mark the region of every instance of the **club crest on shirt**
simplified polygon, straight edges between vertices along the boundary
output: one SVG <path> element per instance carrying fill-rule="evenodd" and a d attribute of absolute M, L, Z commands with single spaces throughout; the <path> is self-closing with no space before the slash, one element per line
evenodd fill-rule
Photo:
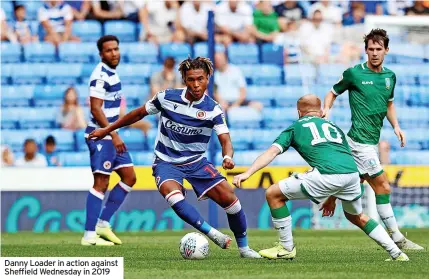
<path fill-rule="evenodd" d="M 390 78 L 385 78 L 385 81 L 386 89 L 390 89 Z"/>
<path fill-rule="evenodd" d="M 106 161 L 103 163 L 103 167 L 108 170 L 109 169 L 111 168 L 111 162 L 110 161 Z"/>
<path fill-rule="evenodd" d="M 206 112 L 201 110 L 198 110 L 196 114 L 197 118 L 200 119 L 205 119 L 206 115 Z"/>

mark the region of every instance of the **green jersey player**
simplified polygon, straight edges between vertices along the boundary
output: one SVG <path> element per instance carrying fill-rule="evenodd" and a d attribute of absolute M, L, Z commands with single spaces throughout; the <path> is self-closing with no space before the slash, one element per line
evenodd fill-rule
<path fill-rule="evenodd" d="M 306 173 L 295 175 L 280 181 L 267 189 L 266 196 L 271 212 L 273 224 L 280 236 L 280 245 L 259 252 L 262 256 L 272 259 L 293 259 L 296 255 L 296 249 L 293 242 L 292 231 L 292 220 L 286 204 L 287 200 L 309 199 L 318 204 L 322 202 L 323 216 L 333 216 L 336 198 L 341 200 L 346 218 L 361 229 L 387 251 L 392 258 L 388 260 L 408 261 L 407 255 L 402 252 L 389 236 L 385 230 L 375 221 L 362 213 L 361 197 L 364 191 L 360 186 L 359 174 L 344 134 L 336 125 L 322 118 L 321 100 L 315 95 L 306 95 L 298 100 L 297 105 L 299 119 L 288 128 L 282 132 L 269 149 L 259 156 L 247 171 L 234 177 L 233 183 L 238 187 L 255 172 L 266 166 L 278 155 L 284 152 L 291 146 L 296 149 L 299 153 L 312 168 Z"/>
<path fill-rule="evenodd" d="M 324 117 L 328 118 L 333 103 L 337 96 L 348 90 L 352 119 L 352 126 L 346 137 L 363 182 L 363 178 L 370 184 L 376 195 L 376 202 L 377 210 L 383 222 L 387 228 L 392 238 L 401 249 L 410 249 L 419 250 L 424 248 L 409 240 L 399 231 L 390 202 L 390 187 L 387 176 L 383 171 L 378 155 L 377 147 L 384 118 L 387 117 L 401 143 L 401 147 L 404 147 L 406 142 L 405 135 L 399 126 L 393 102 L 396 79 L 395 73 L 383 66 L 384 55 L 387 55 L 389 39 L 384 29 L 374 29 L 364 38 L 367 61 L 345 70 L 342 76 L 325 97 L 324 110 Z"/>

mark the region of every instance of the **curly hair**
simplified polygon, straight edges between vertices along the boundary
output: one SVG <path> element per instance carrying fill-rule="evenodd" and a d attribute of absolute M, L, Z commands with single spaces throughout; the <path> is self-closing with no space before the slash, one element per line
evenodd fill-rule
<path fill-rule="evenodd" d="M 367 49 L 369 40 L 371 40 L 374 42 L 379 42 L 383 41 L 384 45 L 384 48 L 388 49 L 389 39 L 389 38 L 386 31 L 384 29 L 376 28 L 377 29 L 372 29 L 370 33 L 364 36 L 365 49 Z"/>
<path fill-rule="evenodd" d="M 193 59 L 189 57 L 188 58 L 181 62 L 179 66 L 179 70 L 181 74 L 182 78 L 182 79 L 185 83 L 186 76 L 186 72 L 190 70 L 201 69 L 203 69 L 208 76 L 212 76 L 214 69 L 212 61 L 208 58 L 202 57 L 197 57 Z"/>

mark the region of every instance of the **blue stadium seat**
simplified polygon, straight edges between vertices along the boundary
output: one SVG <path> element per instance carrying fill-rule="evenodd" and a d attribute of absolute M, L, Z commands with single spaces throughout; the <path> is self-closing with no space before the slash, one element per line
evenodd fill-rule
<path fill-rule="evenodd" d="M 258 64 L 259 62 L 259 50 L 257 45 L 255 44 L 242 44 L 234 43 L 228 46 L 228 54 L 229 62 L 233 64 Z"/>
<path fill-rule="evenodd" d="M 159 59 L 159 52 L 157 44 L 142 42 L 138 43 L 127 43 L 121 44 L 122 52 L 128 63 L 158 63 Z"/>
<path fill-rule="evenodd" d="M 130 154 L 132 158 L 134 165 L 152 165 L 154 156 L 154 153 L 152 152 L 134 152 Z"/>
<path fill-rule="evenodd" d="M 78 95 L 79 103 L 82 106 L 89 106 L 89 88 L 88 84 L 80 84 L 82 85 L 77 85 L 73 87 L 76 89 Z"/>
<path fill-rule="evenodd" d="M 34 92 L 34 102 L 35 106 L 39 107 L 52 106 L 56 106 L 58 107 L 62 105 L 64 101 L 64 94 L 66 90 L 69 86 L 65 85 L 40 85 L 35 87 Z"/>
<path fill-rule="evenodd" d="M 391 161 L 393 164 L 408 165 L 429 165 L 429 151 L 398 151 L 396 152 L 391 152 Z"/>
<path fill-rule="evenodd" d="M 194 57 L 208 57 L 208 49 L 207 42 L 197 42 L 199 43 L 194 43 L 193 47 Z M 226 49 L 224 45 L 220 44 L 216 44 L 215 47 L 215 52 L 225 52 Z"/>
<path fill-rule="evenodd" d="M 295 121 L 296 121 L 298 117 L 296 108 L 264 108 L 263 113 L 263 117 L 265 125 L 268 128 L 272 128 L 285 129 Z"/>
<path fill-rule="evenodd" d="M 98 63 L 91 63 L 87 64 L 82 64 L 81 80 L 82 84 L 89 84 L 89 80 L 92 73 L 95 68 L 96 67 Z"/>
<path fill-rule="evenodd" d="M 248 84 L 261 85 L 278 85 L 282 84 L 282 71 L 279 66 L 266 64 L 252 65 L 239 64 L 235 66 L 239 67 L 245 77 Z"/>
<path fill-rule="evenodd" d="M 351 112 L 350 108 L 347 108 L 335 107 L 331 109 L 330 120 L 336 124 L 338 126 L 345 126 L 350 125 L 351 121 Z"/>
<path fill-rule="evenodd" d="M 26 62 L 55 62 L 56 60 L 56 50 L 54 45 L 50 43 L 45 42 L 41 42 L 39 43 L 32 43 L 24 45 L 24 55 Z"/>
<path fill-rule="evenodd" d="M 74 21 L 72 27 L 72 33 L 78 37 L 84 42 L 91 42 L 95 43 L 98 39 L 98 38 L 102 36 L 102 27 L 101 23 L 95 20 L 87 20 L 83 21 Z"/>
<path fill-rule="evenodd" d="M 232 142 L 234 149 L 235 150 L 250 150 L 251 148 L 251 144 L 253 140 L 251 136 L 251 131 L 253 130 L 241 129 L 230 129 L 230 133 Z M 240 127 L 235 127 L 238 128 Z"/>
<path fill-rule="evenodd" d="M 280 155 L 275 158 L 272 164 L 274 165 L 283 166 L 306 166 L 308 165 L 298 152 L 290 150 L 288 150 L 288 151 Z"/>
<path fill-rule="evenodd" d="M 127 85 L 125 89 L 125 86 L 122 91 L 125 97 L 127 102 L 128 110 L 129 112 L 129 108 L 136 106 L 140 106 L 144 104 L 149 98 L 150 94 L 150 90 L 149 86 L 129 85 Z"/>
<path fill-rule="evenodd" d="M 151 72 L 151 68 L 150 64 L 121 64 L 117 69 L 117 71 L 120 77 L 122 84 L 145 84 L 149 84 L 149 79 Z M 125 91 L 125 89 L 124 85 L 123 85 L 124 89 Z"/>
<path fill-rule="evenodd" d="M 40 84 L 44 83 L 47 71 L 47 64 L 32 63 L 34 64 L 13 64 L 11 71 L 12 80 L 13 84 Z"/>
<path fill-rule="evenodd" d="M 13 66 L 12 64 L 7 64 L 1 63 L 0 68 L 1 66 L 1 84 L 4 85 L 9 84 L 11 79 L 12 74 L 12 70 Z"/>
<path fill-rule="evenodd" d="M 89 151 L 85 152 L 63 152 L 59 153 L 59 156 L 61 164 L 66 167 L 75 167 L 90 166 L 90 156 Z"/>
<path fill-rule="evenodd" d="M 274 98 L 275 91 L 272 86 L 250 86 L 248 87 L 247 88 L 247 94 L 246 99 L 252 101 L 256 101 L 260 102 L 265 106 L 263 107 L 268 107 L 272 106 L 275 96 Z"/>
<path fill-rule="evenodd" d="M 80 43 L 66 42 L 59 45 L 59 57 L 61 62 L 72 63 L 78 62 L 79 63 L 87 63 L 94 62 L 99 60 L 99 52 L 95 43 L 88 43 L 82 42 Z"/>
<path fill-rule="evenodd" d="M 393 43 L 389 44 L 389 48 L 390 50 L 388 55 L 386 56 L 391 56 L 395 57 L 395 59 L 396 63 L 403 64 L 413 64 L 424 63 L 425 52 L 424 47 L 423 45 L 406 43 L 400 43 L 398 44 Z"/>
<path fill-rule="evenodd" d="M 19 120 L 21 116 L 25 109 L 17 108 L 2 108 L 1 111 L 1 128 L 4 129 L 15 129 L 19 128 Z"/>
<path fill-rule="evenodd" d="M 136 31 L 136 24 L 131 21 L 117 20 L 113 20 L 105 22 L 104 27 L 104 34 L 108 35 L 108 34 L 117 36 L 120 41 L 123 42 L 133 42 L 137 40 Z"/>
<path fill-rule="evenodd" d="M 326 85 L 331 85 L 331 86 L 337 82 L 343 73 L 346 69 L 346 67 L 342 64 L 322 64 L 319 66 L 318 73 L 318 83 Z"/>
<path fill-rule="evenodd" d="M 417 81 L 417 78 L 418 74 L 415 69 L 416 69 L 415 65 L 394 64 L 393 65 L 389 65 L 386 67 L 394 72 L 395 72 L 397 80 L 397 85 L 415 85 Z"/>
<path fill-rule="evenodd" d="M 43 39 L 42 38 L 39 33 L 40 33 L 41 29 L 43 28 L 39 22 L 40 21 L 32 20 L 34 21 L 29 21 L 30 29 L 32 34 L 35 35 L 39 35 L 39 39 Z"/>
<path fill-rule="evenodd" d="M 429 126 L 429 108 L 423 107 L 415 107 L 411 108 L 407 107 L 396 107 L 397 115 L 398 115 L 398 119 L 403 129 L 412 128 L 428 128 Z"/>
<path fill-rule="evenodd" d="M 70 85 L 78 83 L 82 70 L 81 64 L 76 64 L 68 63 L 66 64 L 50 64 L 47 69 L 47 82 L 50 84 L 66 84 Z"/>
<path fill-rule="evenodd" d="M 32 128 L 54 128 L 56 125 L 56 118 L 59 108 L 55 107 L 51 107 L 49 108 L 26 108 L 24 112 L 20 116 L 19 123 L 20 127 L 25 129 Z"/>
<path fill-rule="evenodd" d="M 76 151 L 88 151 L 88 147 L 86 143 L 85 134 L 85 129 L 80 129 L 82 130 L 75 131 L 75 139 Z"/>
<path fill-rule="evenodd" d="M 260 62 L 267 64 L 272 64 L 283 65 L 284 63 L 284 58 L 283 53 L 284 51 L 283 46 L 278 45 L 269 43 L 266 43 L 262 45 L 261 50 L 262 61 Z"/>
<path fill-rule="evenodd" d="M 33 98 L 34 86 L 3 86 L 2 89 L 1 95 L 1 99 L 2 107 L 15 106 L 30 106 L 32 98 Z"/>
<path fill-rule="evenodd" d="M 6 19 L 12 19 L 14 14 L 14 9 L 12 1 L 1 1 L 0 3 L 1 8 L 3 9 L 6 16 Z"/>
<path fill-rule="evenodd" d="M 23 151 L 23 145 L 25 140 L 33 137 L 25 130 L 2 130 L 1 137 L 2 144 L 5 144 L 9 146 L 14 152 L 18 152 Z M 3 119 L 2 121 L 2 126 L 3 124 Z"/>
<path fill-rule="evenodd" d="M 17 63 L 21 61 L 21 53 L 22 49 L 20 44 L 15 44 L 3 42 L 1 44 L 1 57 L 2 63 Z"/>
<path fill-rule="evenodd" d="M 416 75 L 418 79 L 418 84 L 421 86 L 429 86 L 429 60 L 428 63 L 418 65 L 413 65 L 413 70 L 417 71 L 416 72 Z"/>
<path fill-rule="evenodd" d="M 152 129 L 148 131 L 147 136 L 147 150 L 153 151 L 155 147 L 155 141 L 157 136 L 158 130 L 159 129 L 152 128 Z"/>
<path fill-rule="evenodd" d="M 249 107 L 233 107 L 228 110 L 228 122 L 230 123 L 231 127 L 238 128 L 259 128 L 261 124 L 262 117 L 260 111 L 259 113 L 256 109 Z"/>
<path fill-rule="evenodd" d="M 41 1 L 30 1 L 26 0 L 28 1 L 17 1 L 17 4 L 21 4 L 25 6 L 26 10 L 26 19 L 29 20 L 37 20 L 38 18 L 38 11 L 41 6 L 43 6 L 43 2 Z"/>
<path fill-rule="evenodd" d="M 180 63 L 180 61 L 185 59 L 189 57 L 187 56 L 192 56 L 192 50 L 190 45 L 186 43 L 181 44 L 179 43 L 169 43 L 165 44 L 161 44 L 160 47 L 160 57 L 163 62 L 167 57 L 174 57 L 176 61 Z"/>
<path fill-rule="evenodd" d="M 299 98 L 307 93 L 309 91 L 306 91 L 304 87 L 300 86 L 277 86 L 278 90 L 275 91 L 274 99 L 275 99 L 276 106 L 281 107 L 296 107 L 296 103 Z"/>
<path fill-rule="evenodd" d="M 145 150 L 145 137 L 142 131 L 137 129 L 131 129 L 133 128 L 129 129 L 120 129 L 119 131 L 119 135 L 126 145 L 128 150 L 131 151 L 140 151 Z"/>
<path fill-rule="evenodd" d="M 299 85 L 303 84 L 303 80 L 306 84 L 313 84 L 316 78 L 316 70 L 314 66 L 310 64 L 291 64 L 289 65 L 285 65 L 284 68 L 284 80 L 286 84 L 291 85 Z"/>
<path fill-rule="evenodd" d="M 252 132 L 253 143 L 252 144 L 254 149 L 259 150 L 264 150 L 268 148 L 269 148 L 276 138 L 280 135 L 283 130 L 287 128 L 287 127 L 282 128 L 284 129 L 257 129 L 252 131 Z"/>

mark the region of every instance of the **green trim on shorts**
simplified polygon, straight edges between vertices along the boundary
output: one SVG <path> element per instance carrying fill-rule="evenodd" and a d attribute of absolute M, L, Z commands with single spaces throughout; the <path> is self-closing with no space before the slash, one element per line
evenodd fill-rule
<path fill-rule="evenodd" d="M 361 229 L 368 235 L 379 225 L 376 221 L 371 218 L 370 218 L 363 228 Z"/>
<path fill-rule="evenodd" d="M 364 183 L 360 183 L 361 190 L 361 194 L 359 195 L 354 199 L 351 201 L 355 201 L 359 199 L 363 196 L 364 192 Z"/>
<path fill-rule="evenodd" d="M 286 204 L 285 205 L 279 208 L 274 209 L 270 209 L 272 217 L 276 219 L 280 219 L 285 218 L 291 215 Z"/>
<path fill-rule="evenodd" d="M 373 175 L 370 175 L 370 178 L 374 178 L 380 175 L 384 172 L 383 168 L 382 170 Z"/>
<path fill-rule="evenodd" d="M 389 204 L 390 202 L 390 194 L 377 194 L 375 195 L 376 199 L 376 204 Z"/>
<path fill-rule="evenodd" d="M 300 186 L 302 193 L 306 196 L 312 201 L 317 204 L 321 203 L 318 201 L 309 194 L 301 182 Z"/>

